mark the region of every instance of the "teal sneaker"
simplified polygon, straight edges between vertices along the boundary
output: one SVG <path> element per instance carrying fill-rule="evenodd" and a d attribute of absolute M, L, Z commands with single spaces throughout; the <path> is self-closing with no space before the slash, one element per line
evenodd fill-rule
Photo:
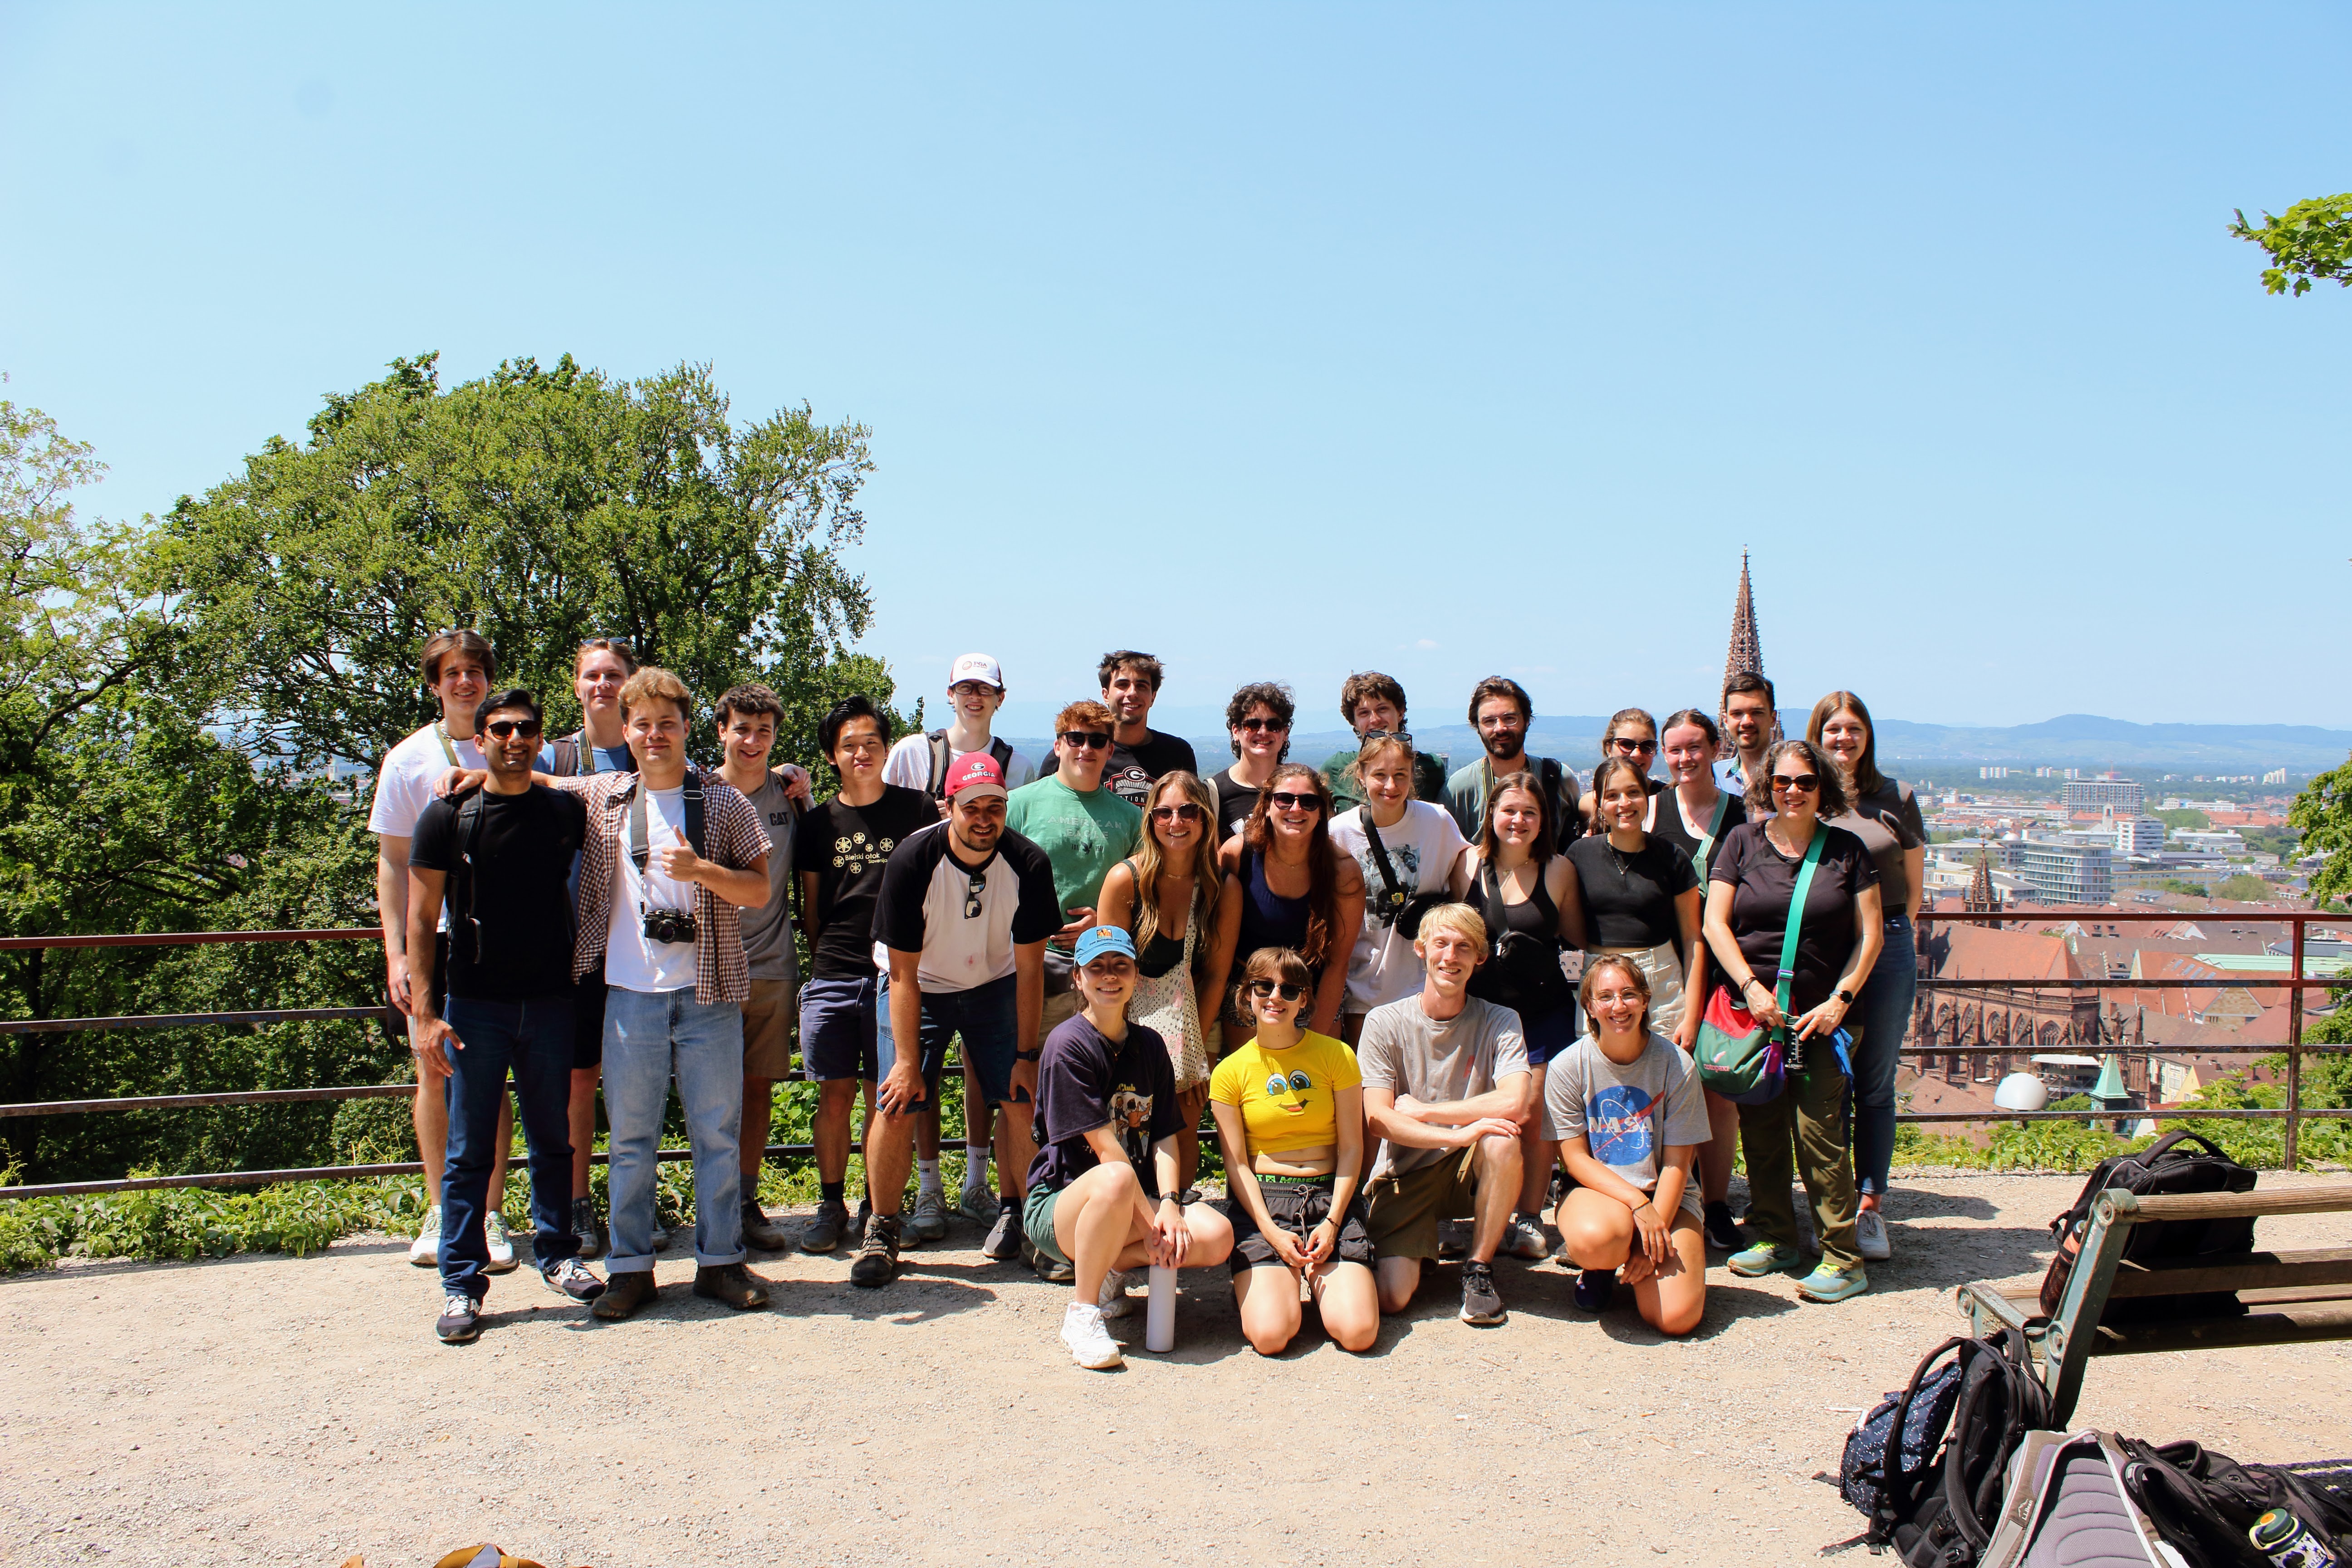
<path fill-rule="evenodd" d="M 1797 1284 L 1797 1292 L 1801 1299 L 1816 1302 L 1835 1302 L 1861 1294 L 1868 1289 L 1868 1282 L 1864 1267 L 1858 1263 L 1850 1269 L 1836 1269 L 1825 1260 Z"/>
<path fill-rule="evenodd" d="M 1730 1256 L 1727 1266 L 1733 1274 L 1751 1278 L 1796 1268 L 1800 1263 L 1800 1255 L 1796 1247 L 1768 1242 L 1758 1243 Z"/>

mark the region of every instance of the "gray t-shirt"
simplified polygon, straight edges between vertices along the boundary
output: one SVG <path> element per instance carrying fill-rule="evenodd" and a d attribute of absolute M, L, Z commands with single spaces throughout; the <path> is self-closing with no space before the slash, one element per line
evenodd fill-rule
<path fill-rule="evenodd" d="M 1529 1070 L 1520 1020 L 1517 1012 L 1475 997 L 1466 998 L 1462 1013 L 1441 1022 L 1428 1017 L 1418 992 L 1400 1001 L 1374 1008 L 1367 1015 L 1357 1052 L 1364 1089 L 1382 1089 L 1431 1104 L 1456 1102 L 1491 1092 L 1501 1079 Z M 1375 1173 L 1400 1176 L 1448 1157 L 1447 1150 L 1399 1147 L 1384 1140 Z"/>
<path fill-rule="evenodd" d="M 1641 1191 L 1654 1193 L 1665 1147 L 1707 1143 L 1711 1132 L 1700 1084 L 1679 1048 L 1653 1031 L 1639 1058 L 1623 1066 L 1610 1060 L 1589 1033 L 1548 1062 L 1545 1090 L 1546 1133 L 1554 1139 L 1584 1136 L 1594 1158 Z M 1685 1182 L 1680 1206 L 1696 1219 L 1704 1215 L 1696 1181 Z"/>
<path fill-rule="evenodd" d="M 771 896 L 765 905 L 740 910 L 742 940 L 751 979 L 797 981 L 797 962 L 790 918 L 789 885 L 792 874 L 795 816 L 782 783 L 771 772 L 762 784 L 746 796 L 759 816 L 771 845 L 767 863 Z"/>
<path fill-rule="evenodd" d="M 1829 820 L 1861 837 L 1877 867 L 1885 915 L 1906 914 L 1911 891 L 1905 858 L 1906 851 L 1923 847 L 1928 838 L 1913 788 L 1895 780 L 1888 780 L 1881 790 L 1856 797 L 1849 813 Z"/>

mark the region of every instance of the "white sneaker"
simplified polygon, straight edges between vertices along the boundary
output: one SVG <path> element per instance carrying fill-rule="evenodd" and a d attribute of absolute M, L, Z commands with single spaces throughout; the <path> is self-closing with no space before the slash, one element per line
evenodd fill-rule
<path fill-rule="evenodd" d="M 1550 1256 L 1551 1247 L 1538 1222 L 1528 1215 L 1515 1215 L 1507 1224 L 1502 1241 L 1502 1250 L 1514 1257 L 1529 1261 L 1540 1261 Z"/>
<path fill-rule="evenodd" d="M 1092 1370 L 1108 1370 L 1123 1367 L 1123 1352 L 1104 1327 L 1104 1316 L 1101 1308 L 1075 1300 L 1066 1307 L 1061 1336 L 1078 1366 Z"/>
<path fill-rule="evenodd" d="M 442 1208 L 436 1204 L 429 1209 L 408 1253 L 408 1259 L 411 1264 L 421 1268 L 437 1268 L 442 1222 Z"/>
<path fill-rule="evenodd" d="M 1134 1281 L 1131 1274 L 1115 1268 L 1106 1271 L 1098 1294 L 1097 1307 L 1104 1319 L 1123 1318 L 1132 1313 L 1137 1304 L 1137 1300 L 1127 1293 L 1129 1286 Z"/>
<path fill-rule="evenodd" d="M 1891 1259 L 1891 1242 L 1882 1215 L 1876 1209 L 1870 1209 L 1858 1212 L 1855 1225 L 1857 1250 L 1865 1260 L 1882 1261 Z"/>
<path fill-rule="evenodd" d="M 908 1242 L 917 1244 L 944 1238 L 948 1230 L 943 1193 L 919 1191 L 907 1229 Z"/>
<path fill-rule="evenodd" d="M 488 1216 L 485 1226 L 488 1258 L 485 1272 L 499 1274 L 512 1271 L 516 1266 L 516 1256 L 512 1239 L 501 1213 L 493 1210 Z"/>

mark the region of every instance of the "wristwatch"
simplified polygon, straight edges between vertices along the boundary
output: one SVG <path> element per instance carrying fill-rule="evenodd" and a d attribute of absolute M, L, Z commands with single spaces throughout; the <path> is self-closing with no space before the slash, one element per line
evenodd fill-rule
<path fill-rule="evenodd" d="M 1844 1006 L 1851 1007 L 1855 1000 L 1854 993 L 1843 989 L 1839 989 L 1833 993 Z"/>

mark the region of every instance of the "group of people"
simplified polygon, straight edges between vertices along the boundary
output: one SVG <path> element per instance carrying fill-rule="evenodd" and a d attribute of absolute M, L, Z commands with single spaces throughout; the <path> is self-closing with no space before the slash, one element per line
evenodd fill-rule
<path fill-rule="evenodd" d="M 1660 1332 L 1686 1333 L 1701 1320 L 1710 1248 L 1738 1276 L 1804 1268 L 1790 1182 L 1805 1184 L 1822 1258 L 1797 1285 L 1809 1301 L 1852 1297 L 1892 1247 L 1880 1209 L 1893 1149 L 1895 1063 L 1908 1016 L 1925 831 L 1912 793 L 1877 770 L 1868 709 L 1850 691 L 1822 698 L 1801 739 L 1782 739 L 1769 682 L 1734 677 L 1717 710 L 1614 714 L 1591 773 L 1526 751 L 1533 703 L 1510 679 L 1480 681 L 1466 709 L 1482 754 L 1457 770 L 1415 746 L 1396 680 L 1358 673 L 1339 694 L 1357 746 L 1315 767 L 1287 758 L 1296 703 L 1277 682 L 1245 684 L 1226 707 L 1232 763 L 1204 776 L 1189 742 L 1150 728 L 1161 662 L 1129 649 L 1105 656 L 1095 699 L 1059 710 L 1049 756 L 1029 759 L 992 731 L 1006 686 L 994 658 L 968 653 L 950 666 L 946 725 L 904 737 L 866 697 L 841 700 L 818 727 L 838 790 L 816 802 L 804 772 L 770 762 L 781 707 L 764 687 L 736 687 L 716 704 L 720 770 L 688 764 L 690 695 L 606 638 L 579 650 L 580 734 L 545 744 L 531 693 L 496 690 L 489 648 L 462 631 L 427 644 L 422 671 L 443 715 L 389 755 L 377 795 L 389 981 L 420 1058 L 416 1122 L 435 1215 L 411 1258 L 442 1269 L 444 1340 L 473 1336 L 488 1275 L 514 1261 L 497 1215 L 509 1072 L 531 1154 L 535 1260 L 551 1288 L 620 1319 L 654 1297 L 654 1167 L 673 1075 L 695 1163 L 697 1291 L 747 1310 L 767 1300 L 745 1248 L 855 1249 L 849 1280 L 886 1288 L 904 1250 L 947 1234 L 939 1110 L 951 1042 L 964 1079 L 963 1215 L 988 1226 L 983 1251 L 1073 1287 L 1061 1336 L 1080 1366 L 1119 1364 L 1107 1321 L 1130 1310 L 1137 1270 L 1225 1265 L 1251 1345 L 1274 1355 L 1302 1330 L 1305 1298 L 1336 1343 L 1360 1352 L 1439 1261 L 1459 1254 L 1462 1320 L 1503 1322 L 1496 1258 L 1563 1257 L 1580 1308 L 1602 1312 L 1621 1285 Z M 771 1087 L 789 1071 L 795 1021 L 802 1074 L 816 1083 L 817 1211 L 788 1238 L 755 1198 Z M 1778 1091 L 1727 1100 L 1704 1085 L 1692 1056 L 1705 1027 L 1770 1030 L 1787 1053 Z M 607 1233 L 585 1182 L 600 1061 L 613 1163 Z M 1223 1158 L 1223 1199 L 1197 1191 L 1204 1119 Z M 1741 1218 L 1728 1205 L 1732 1163 L 1744 1150 L 1752 1198 Z M 863 1142 L 866 1193 L 850 1212 L 848 1155 Z"/>

